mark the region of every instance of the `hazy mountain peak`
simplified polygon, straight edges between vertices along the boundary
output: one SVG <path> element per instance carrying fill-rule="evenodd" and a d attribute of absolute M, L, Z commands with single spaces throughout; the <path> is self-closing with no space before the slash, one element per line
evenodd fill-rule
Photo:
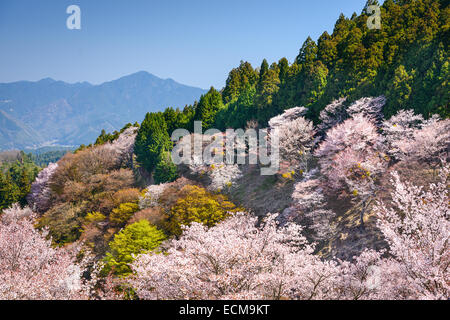
<path fill-rule="evenodd" d="M 32 146 L 46 145 L 50 142 L 60 145 L 71 145 L 76 146 L 94 141 L 102 129 L 111 132 L 119 129 L 129 122 L 134 122 L 142 120 L 147 112 L 161 111 L 170 106 L 183 108 L 187 104 L 191 104 L 203 94 L 205 90 L 181 84 L 171 79 L 162 79 L 146 71 L 140 71 L 114 80 L 97 85 L 93 85 L 87 82 L 80 82 L 72 84 L 50 78 L 45 78 L 35 82 L 26 81 L 0 84 L 0 101 L 11 101 L 6 109 L 6 103 L 0 104 L 3 111 L 2 122 L 0 129 L 0 150 L 15 148 L 21 149 Z M 30 136 L 35 136 L 32 142 Z"/>
<path fill-rule="evenodd" d="M 45 83 L 53 83 L 57 81 L 49 77 L 45 77 L 47 78 L 44 78 L 38 81 L 38 83 L 44 84 Z"/>

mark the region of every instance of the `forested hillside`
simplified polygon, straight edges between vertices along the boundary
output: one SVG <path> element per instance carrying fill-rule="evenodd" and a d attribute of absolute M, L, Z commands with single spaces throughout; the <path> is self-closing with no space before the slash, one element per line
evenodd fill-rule
<path fill-rule="evenodd" d="M 388 100 L 383 112 L 387 118 L 404 108 L 411 109 L 427 118 L 434 114 L 438 114 L 444 118 L 449 116 L 449 17 L 448 1 L 442 0 L 395 1 L 386 0 L 381 8 L 381 29 L 368 29 L 366 25 L 367 17 L 365 10 L 350 17 L 339 16 L 331 35 L 325 32 L 316 40 L 309 38 L 304 42 L 295 61 L 289 61 L 285 58 L 271 63 L 265 60 L 256 68 L 249 63 L 244 61 L 229 73 L 225 88 L 219 92 L 213 88 L 201 98 L 194 114 L 190 108 L 184 112 L 184 117 L 192 117 L 205 120 L 204 128 L 211 126 L 221 129 L 229 127 L 244 128 L 247 121 L 255 119 L 264 127 L 269 119 L 287 109 L 297 106 L 308 107 L 308 118 L 318 122 L 320 111 L 335 99 L 347 97 L 349 103 L 362 97 L 384 95 Z M 184 118 L 178 126 L 187 122 Z M 369 4 L 378 2 L 369 0 Z"/>
<path fill-rule="evenodd" d="M 382 24 L 381 30 L 366 28 L 367 16 L 364 10 L 360 15 L 355 14 L 348 18 L 341 15 L 337 21 L 331 35 L 325 32 L 315 41 L 309 38 L 304 42 L 296 59 L 291 64 L 284 58 L 270 64 L 264 60 L 257 71 L 245 62 L 230 72 L 226 86 L 223 91 L 223 102 L 228 106 L 219 113 L 217 123 L 221 126 L 242 126 L 255 114 L 258 121 L 264 123 L 271 117 L 288 108 L 301 105 L 309 108 L 309 117 L 317 122 L 321 110 L 333 100 L 346 96 L 350 102 L 362 97 L 385 95 L 388 101 L 383 115 L 390 117 L 401 109 L 410 108 L 428 118 L 432 114 L 439 114 L 444 117 L 449 117 L 448 103 L 449 99 L 449 58 L 448 53 L 449 29 L 449 10 L 447 1 L 422 0 L 418 1 L 397 1 L 387 0 L 381 8 Z"/>

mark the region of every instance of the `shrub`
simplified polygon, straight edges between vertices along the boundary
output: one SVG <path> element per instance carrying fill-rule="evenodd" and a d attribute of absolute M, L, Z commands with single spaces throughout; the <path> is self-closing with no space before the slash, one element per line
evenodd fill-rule
<path fill-rule="evenodd" d="M 106 216 L 102 214 L 99 212 L 91 212 L 86 215 L 85 220 L 86 222 L 91 223 L 101 222 L 105 220 L 106 220 Z"/>
<path fill-rule="evenodd" d="M 128 265 L 134 261 L 133 255 L 155 250 L 166 238 L 165 234 L 152 225 L 146 220 L 142 220 L 128 226 L 115 235 L 114 240 L 109 244 L 110 249 L 105 258 L 105 267 L 103 271 L 107 273 L 112 272 L 116 275 L 122 276 L 126 276 L 131 273 L 131 269 Z"/>
<path fill-rule="evenodd" d="M 50 179 L 50 186 L 53 192 L 59 195 L 63 193 L 65 185 L 67 181 L 84 182 L 93 175 L 104 174 L 111 170 L 118 169 L 117 153 L 112 149 L 101 146 L 100 147 L 92 148 L 81 151 L 75 154 L 68 154 L 59 161 L 56 170 Z"/>
<path fill-rule="evenodd" d="M 99 207 L 103 213 L 107 213 L 111 212 L 114 208 L 118 207 L 122 203 L 136 202 L 139 200 L 140 194 L 139 190 L 135 188 L 126 188 L 128 189 L 123 189 L 116 192 L 110 191 L 112 192 L 102 193 L 99 197 L 99 202 L 100 200 Z"/>
<path fill-rule="evenodd" d="M 92 176 L 87 182 L 86 184 L 88 188 L 89 192 L 94 193 L 112 191 L 116 192 L 118 190 L 130 188 L 134 185 L 134 179 L 133 172 L 128 169 L 120 169 L 118 170 L 112 171 L 105 174 L 100 174 Z"/>
<path fill-rule="evenodd" d="M 128 189 L 123 189 L 118 191 L 114 193 L 113 198 L 114 204 L 117 206 L 121 204 L 122 203 L 133 202 L 137 202 L 139 199 L 140 194 L 139 189 L 133 188 L 126 188 Z"/>
<path fill-rule="evenodd" d="M 110 221 L 115 224 L 120 225 L 124 224 L 132 217 L 135 212 L 139 211 L 139 205 L 136 203 L 123 203 L 113 210 L 110 216 Z"/>
<path fill-rule="evenodd" d="M 116 191 L 122 189 L 130 188 L 134 183 L 134 179 L 132 171 L 127 169 L 120 169 L 118 162 L 119 152 L 107 145 L 97 147 L 86 149 L 75 154 L 67 154 L 64 158 L 59 161 L 57 166 L 53 171 L 47 183 L 50 189 L 48 197 L 54 198 L 55 202 L 75 202 L 87 200 L 94 194 L 106 191 Z"/>
<path fill-rule="evenodd" d="M 150 222 L 151 224 L 156 226 L 159 228 L 164 228 L 164 224 L 166 221 L 168 217 L 166 213 L 165 214 L 165 210 L 160 207 L 154 207 L 150 208 L 144 209 L 135 213 L 128 223 L 131 224 L 142 220 L 146 220 Z"/>
<path fill-rule="evenodd" d="M 38 227 L 48 227 L 53 241 L 59 244 L 71 243 L 77 240 L 81 234 L 82 215 L 83 209 L 81 206 L 76 206 L 69 203 L 63 203 L 55 206 L 45 213 L 41 219 L 39 220 Z"/>

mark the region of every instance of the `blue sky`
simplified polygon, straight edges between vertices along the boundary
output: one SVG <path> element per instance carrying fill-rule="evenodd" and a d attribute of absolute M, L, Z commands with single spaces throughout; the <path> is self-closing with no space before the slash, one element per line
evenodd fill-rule
<path fill-rule="evenodd" d="M 95 84 L 115 79 L 128 74 L 144 70 L 163 78 L 170 78 L 185 84 L 206 88 L 213 86 L 220 88 L 224 85 L 228 72 L 243 59 L 258 67 L 264 57 L 270 62 L 277 61 L 284 56 L 293 61 L 307 36 L 317 39 L 323 31 L 332 31 L 335 22 L 341 12 L 348 16 L 355 12 L 360 13 L 367 0 L 225 0 L 126 0 L 0 0 L 0 82 L 9 82 L 21 80 L 37 80 L 48 77 L 69 82 L 88 81 Z M 81 7 L 81 30 L 68 30 L 66 26 L 66 8 L 73 4 Z"/>

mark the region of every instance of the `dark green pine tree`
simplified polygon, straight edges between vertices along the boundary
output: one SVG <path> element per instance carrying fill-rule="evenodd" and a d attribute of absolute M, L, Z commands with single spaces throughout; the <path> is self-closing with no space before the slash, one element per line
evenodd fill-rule
<path fill-rule="evenodd" d="M 29 172 L 27 170 L 25 166 L 24 166 L 21 171 L 19 181 L 18 179 L 17 185 L 20 191 L 18 200 L 21 205 L 24 206 L 27 204 L 26 197 L 30 192 L 31 188 L 31 184 L 29 176 Z"/>
<path fill-rule="evenodd" d="M 435 51 L 433 60 L 431 66 L 425 74 L 424 79 L 421 83 L 422 87 L 421 94 L 418 100 L 423 102 L 419 104 L 420 108 L 416 108 L 416 112 L 422 112 L 427 118 L 434 114 L 439 114 L 444 118 L 450 117 L 450 109 L 449 105 L 450 97 L 450 60 L 445 50 L 442 42 L 440 42 L 437 49 Z"/>
<path fill-rule="evenodd" d="M 281 84 L 283 84 L 286 80 L 288 76 L 289 68 L 289 64 L 288 60 L 284 57 L 283 58 L 279 60 L 278 64 L 279 72 L 279 79 Z"/>
<path fill-rule="evenodd" d="M 373 5 L 380 6 L 380 4 L 378 0 L 367 0 L 366 4 L 363 9 L 362 12 L 362 14 L 368 15 L 372 15 L 372 12 L 369 12 L 368 7 Z"/>
<path fill-rule="evenodd" d="M 95 145 L 101 145 L 105 144 L 108 140 L 108 136 L 105 130 L 103 128 L 101 132 L 101 133 L 96 140 Z"/>
<path fill-rule="evenodd" d="M 261 78 L 267 73 L 269 69 L 269 65 L 266 59 L 263 59 L 263 61 L 260 68 L 259 75 L 259 79 L 261 82 Z"/>
<path fill-rule="evenodd" d="M 256 120 L 255 98 L 256 90 L 254 86 L 248 85 L 246 89 L 240 94 L 238 99 L 228 104 L 222 109 L 217 113 L 215 125 L 216 128 L 223 131 L 229 128 L 234 128 L 234 129 L 246 127 L 247 121 L 252 120 Z"/>
<path fill-rule="evenodd" d="M 410 76 L 403 65 L 401 65 L 395 70 L 395 74 L 390 84 L 386 95 L 388 102 L 384 109 L 385 114 L 389 116 L 393 115 L 402 109 L 407 109 L 407 105 L 412 91 L 411 86 L 412 76 Z"/>
<path fill-rule="evenodd" d="M 318 55 L 318 47 L 314 41 L 309 36 L 303 44 L 296 59 L 296 64 L 300 66 L 300 71 L 295 79 L 296 85 L 294 96 L 295 105 L 308 107 L 320 99 L 324 92 L 327 83 L 328 69 L 321 61 L 317 59 Z"/>
<path fill-rule="evenodd" d="M 315 61 L 317 57 L 318 49 L 317 44 L 308 35 L 308 37 L 301 47 L 299 54 L 296 59 L 296 63 L 299 65 L 306 65 L 311 64 Z"/>
<path fill-rule="evenodd" d="M 169 151 L 172 149 L 173 145 L 172 141 L 171 141 L 167 131 L 167 126 L 163 114 L 159 112 L 157 113 L 147 113 L 147 114 L 139 129 L 135 143 L 135 153 L 137 157 L 137 161 L 143 165 L 147 171 L 152 172 L 156 165 L 162 152 Z"/>
<path fill-rule="evenodd" d="M 212 86 L 209 91 L 204 95 L 201 96 L 200 100 L 196 109 L 194 120 L 198 121 L 202 121 L 203 130 L 206 130 L 213 127 L 211 126 L 215 123 L 216 115 L 220 110 L 224 108 L 221 94 Z"/>
<path fill-rule="evenodd" d="M 367 96 L 385 95 L 388 99 L 387 104 L 383 111 L 386 117 L 390 117 L 401 108 L 413 109 L 427 118 L 436 112 L 443 117 L 449 117 L 448 98 L 449 68 L 447 6 L 438 0 L 385 0 L 381 6 L 382 28 L 374 30 L 367 29 L 367 6 L 378 4 L 382 1 L 368 0 L 361 15 L 353 14 L 350 19 L 340 15 L 331 34 L 324 32 L 318 40 L 317 45 L 310 37 L 304 42 L 294 63 L 290 67 L 286 60 L 280 60 L 275 67 L 270 67 L 266 59 L 260 67 L 254 100 L 257 117 L 262 126 L 269 116 L 278 114 L 287 108 L 303 105 L 309 108 L 308 116 L 317 121 L 320 112 L 329 102 L 342 97 L 347 97 L 349 102 Z M 234 120 L 239 113 L 240 104 L 235 102 L 243 92 L 240 88 L 239 73 L 235 72 L 230 78 L 227 94 L 227 111 L 220 114 L 221 127 L 235 126 Z"/>
<path fill-rule="evenodd" d="M 318 42 L 318 60 L 322 61 L 327 67 L 327 68 L 331 68 L 334 64 L 336 59 L 337 54 L 337 50 L 336 45 L 331 36 L 326 31 L 319 37 Z"/>
<path fill-rule="evenodd" d="M 227 79 L 225 88 L 222 93 L 223 102 L 226 104 L 237 98 L 247 87 L 255 85 L 258 79 L 258 73 L 253 69 L 252 65 L 248 62 L 241 61 L 240 66 L 231 70 Z"/>
<path fill-rule="evenodd" d="M 159 160 L 155 168 L 154 175 L 153 174 L 155 184 L 158 184 L 175 181 L 178 177 L 176 165 L 172 161 L 171 157 L 170 152 L 164 152 L 160 154 Z"/>
<path fill-rule="evenodd" d="M 260 77 L 256 89 L 255 105 L 257 112 L 257 120 L 262 124 L 266 123 L 271 117 L 277 114 L 277 109 L 272 107 L 273 99 L 277 93 L 279 89 L 280 85 L 280 81 L 279 74 L 280 70 L 277 64 L 273 63 L 265 72 L 266 68 L 267 62 L 264 58 L 263 64 L 262 62 L 260 73 Z"/>
<path fill-rule="evenodd" d="M 13 183 L 12 179 L 9 173 L 4 174 L 4 173 L 0 171 L 0 211 L 9 207 L 18 201 L 20 197 L 20 190 L 17 185 Z"/>
<path fill-rule="evenodd" d="M 171 136 L 173 131 L 178 128 L 178 114 L 180 113 L 179 110 L 176 110 L 171 107 L 167 107 L 169 108 L 166 108 L 163 114 L 167 126 L 167 130 L 170 137 Z"/>
<path fill-rule="evenodd" d="M 183 111 L 178 114 L 178 120 L 177 118 L 178 127 L 181 128 L 186 129 L 190 131 L 193 131 L 193 124 L 195 113 L 198 104 L 197 100 L 193 105 L 188 105 L 184 107 Z"/>

